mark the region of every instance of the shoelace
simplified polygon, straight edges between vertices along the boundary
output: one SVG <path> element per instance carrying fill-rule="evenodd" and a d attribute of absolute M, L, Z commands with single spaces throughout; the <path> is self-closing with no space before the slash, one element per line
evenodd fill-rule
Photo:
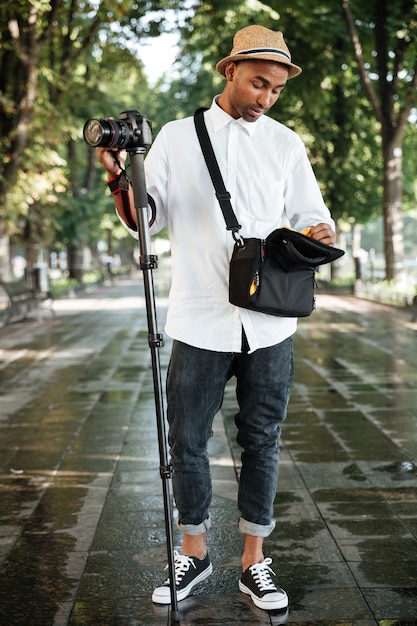
<path fill-rule="evenodd" d="M 258 586 L 260 591 L 276 591 L 276 586 L 271 578 L 270 573 L 275 574 L 269 566 L 272 562 L 272 559 L 268 557 L 261 563 L 257 563 L 253 565 L 249 568 L 254 580 Z"/>
<path fill-rule="evenodd" d="M 174 551 L 174 559 L 175 575 L 176 585 L 182 582 L 181 581 L 186 572 L 190 569 L 191 565 L 195 570 L 196 567 L 192 558 L 188 556 L 179 554 L 177 551 Z M 164 568 L 168 570 L 168 565 Z M 166 583 L 169 583 L 169 579 L 167 579 Z"/>

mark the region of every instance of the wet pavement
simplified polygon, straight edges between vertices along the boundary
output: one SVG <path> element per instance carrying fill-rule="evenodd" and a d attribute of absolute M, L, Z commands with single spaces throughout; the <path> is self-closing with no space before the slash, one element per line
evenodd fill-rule
<path fill-rule="evenodd" d="M 55 302 L 55 318 L 46 310 L 36 319 L 0 327 L 0 626 L 122 626 L 170 624 L 166 608 L 151 604 L 151 590 L 165 578 L 166 544 L 151 365 L 141 273 L 79 296 Z M 267 625 L 272 624 L 417 626 L 417 327 L 407 312 L 345 296 L 318 294 L 318 309 L 310 318 L 301 320 L 295 340 L 296 374 L 288 416 L 283 428 L 280 481 L 276 502 L 277 527 L 264 549 L 290 599 L 289 614 L 259 611 L 237 588 L 242 543 L 237 528 L 236 494 L 240 452 L 235 442 L 233 386 L 227 388 L 223 409 L 216 418 L 211 450 L 214 493 L 209 548 L 215 572 L 179 605 L 181 625 Z M 163 329 L 168 279 L 163 267 L 155 273 L 159 326 Z M 170 343 L 169 338 L 160 352 L 163 373 L 169 360 Z M 175 545 L 179 548 L 181 539 L 175 530 Z"/>

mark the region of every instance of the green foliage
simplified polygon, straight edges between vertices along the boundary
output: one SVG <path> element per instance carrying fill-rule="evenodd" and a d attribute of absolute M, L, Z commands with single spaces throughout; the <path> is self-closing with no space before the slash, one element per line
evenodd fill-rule
<path fill-rule="evenodd" d="M 121 111 L 131 107 L 139 92 L 146 101 L 147 85 L 134 47 L 143 33 L 157 35 L 165 24 L 160 12 L 177 5 L 167 0 L 154 2 L 105 0 L 99 3 L 93 2 L 75 3 L 64 0 L 53 2 L 39 1 L 3 3 L 0 9 L 0 73 L 2 77 L 0 92 L 0 201 L 2 220 L 0 227 L 17 242 L 53 244 L 55 248 L 87 242 L 93 246 L 100 238 L 108 238 L 109 220 L 103 220 L 103 214 L 108 213 L 117 239 L 122 231 L 110 198 L 106 196 L 104 180 L 89 190 L 87 180 L 91 165 L 87 157 L 88 149 L 82 140 L 82 128 L 86 119 L 93 116 L 116 116 Z M 143 22 L 143 18 L 148 11 L 157 11 L 158 19 Z M 103 171 L 97 167 L 97 180 Z"/>
<path fill-rule="evenodd" d="M 230 52 L 234 32 L 252 22 L 283 31 L 295 62 L 303 67 L 303 74 L 290 82 L 278 102 L 269 114 L 299 133 L 307 145 L 312 163 L 328 204 L 336 220 L 367 220 L 380 209 L 382 165 L 377 127 L 366 98 L 358 92 L 358 79 L 354 72 L 345 25 L 340 10 L 335 11 L 333 2 L 262 2 L 232 0 L 227 2 L 198 3 L 195 12 L 182 30 L 183 42 L 181 53 L 182 73 L 163 97 L 165 102 L 174 102 L 176 115 L 189 115 L 198 106 L 210 104 L 213 95 L 222 91 L 223 79 L 214 70 L 216 62 Z"/>
<path fill-rule="evenodd" d="M 412 123 L 408 124 L 405 135 L 403 147 L 403 190 L 404 194 L 403 196 L 404 208 L 408 211 L 417 208 L 417 153 L 416 149 L 417 141 L 417 119 Z M 414 116 L 417 117 L 417 110 Z"/>
<path fill-rule="evenodd" d="M 361 283 L 356 284 L 355 290 L 355 294 L 360 297 L 385 304 L 403 307 L 409 306 L 413 304 L 413 299 L 416 294 L 416 285 L 408 278 L 406 279 L 397 279 L 374 282 Z"/>
<path fill-rule="evenodd" d="M 191 5 L 183 0 L 135 0 L 74 3 L 67 0 L 26 2 L 20 0 L 0 6 L 0 211 L 7 224 L 6 232 L 19 242 L 39 242 L 57 249 L 86 242 L 94 249 L 100 239 L 121 247 L 126 233 L 117 220 L 101 167 L 91 160 L 91 152 L 82 139 L 82 126 L 89 117 L 117 116 L 121 111 L 135 108 L 151 117 L 155 133 L 169 120 L 191 115 L 198 106 L 209 106 L 214 95 L 221 92 L 225 80 L 214 71 L 217 60 L 230 52 L 234 32 L 252 22 L 283 31 L 295 62 L 303 67 L 303 74 L 291 82 L 270 114 L 301 134 L 327 202 L 336 220 L 363 223 L 381 213 L 382 169 L 380 127 L 361 83 L 340 4 L 331 0 L 306 2 L 302 0 L 226 0 L 196 1 Z M 417 51 L 415 0 L 351 2 L 372 85 L 383 73 L 394 78 L 380 95 L 395 114 L 410 103 L 410 88 Z M 171 29 L 180 31 L 181 46 L 177 59 L 178 74 L 167 86 L 164 80 L 150 90 L 137 54 L 143 38 Z M 403 146 L 404 208 L 416 208 L 416 125 L 408 124 Z M 382 22 L 386 7 L 386 38 L 375 44 L 375 26 Z M 165 21 L 168 14 L 178 19 L 178 24 Z"/>

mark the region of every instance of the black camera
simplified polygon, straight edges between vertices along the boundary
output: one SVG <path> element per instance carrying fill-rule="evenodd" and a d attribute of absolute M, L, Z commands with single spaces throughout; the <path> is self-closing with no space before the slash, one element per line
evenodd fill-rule
<path fill-rule="evenodd" d="M 84 140 L 90 147 L 123 148 L 128 150 L 133 149 L 146 149 L 151 145 L 152 139 L 152 131 L 150 119 L 135 110 L 121 112 L 118 119 L 108 118 L 94 118 L 90 119 L 85 123 L 83 131 Z"/>

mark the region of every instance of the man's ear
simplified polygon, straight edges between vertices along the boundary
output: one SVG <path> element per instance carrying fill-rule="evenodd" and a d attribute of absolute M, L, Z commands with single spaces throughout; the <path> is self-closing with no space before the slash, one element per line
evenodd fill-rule
<path fill-rule="evenodd" d="M 228 81 L 232 81 L 235 75 L 237 68 L 237 64 L 233 61 L 229 61 L 226 66 L 225 71 L 225 76 Z"/>

